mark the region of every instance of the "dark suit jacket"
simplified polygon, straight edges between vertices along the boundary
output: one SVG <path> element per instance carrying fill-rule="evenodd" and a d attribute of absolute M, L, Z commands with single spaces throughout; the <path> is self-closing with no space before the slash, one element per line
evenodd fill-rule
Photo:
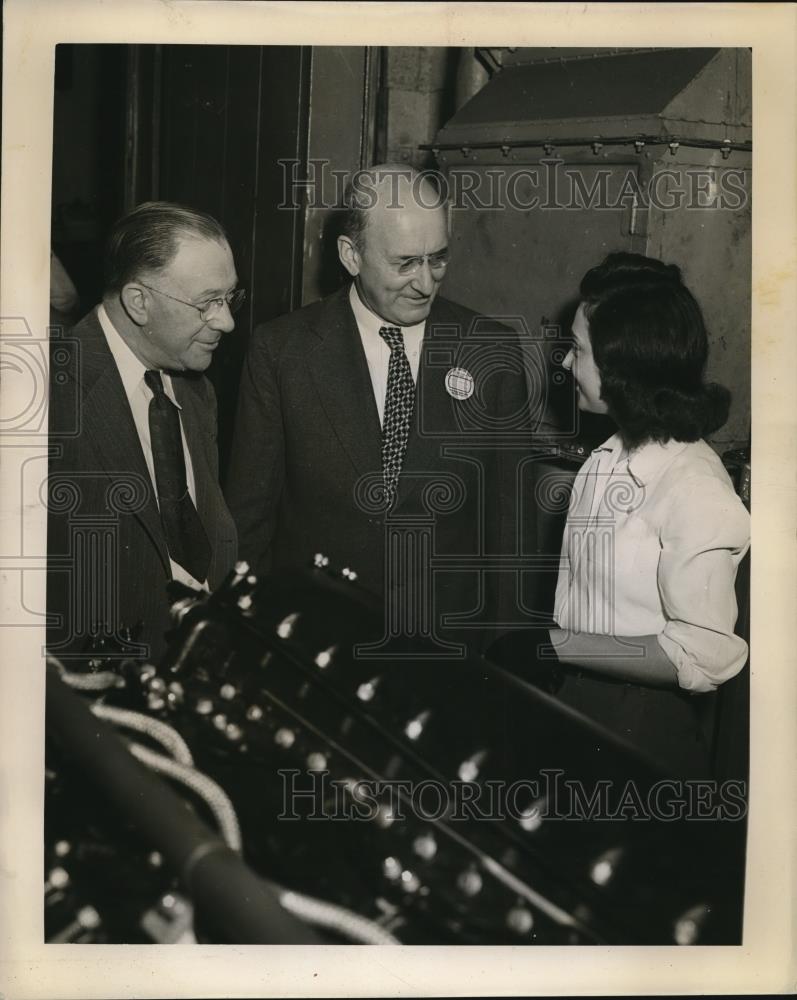
<path fill-rule="evenodd" d="M 121 638 L 120 628 L 142 623 L 138 646 L 129 654 L 157 658 L 164 648 L 163 636 L 169 624 L 166 586 L 171 577 L 165 539 L 150 477 L 120 375 L 94 311 L 73 328 L 67 339 L 51 338 L 49 511 L 48 516 L 48 646 L 56 656 L 77 655 L 85 646 L 87 635 L 94 629 L 112 645 Z M 174 375 L 173 384 L 194 471 L 198 512 L 209 538 L 213 554 L 207 582 L 213 588 L 224 578 L 236 559 L 237 535 L 218 483 L 215 394 L 208 380 L 200 375 Z"/>
<path fill-rule="evenodd" d="M 439 296 L 435 299 L 425 330 L 418 378 L 414 419 L 394 507 L 387 520 L 395 530 L 415 532 L 416 542 L 406 541 L 403 563 L 397 554 L 386 568 L 387 522 L 377 494 L 381 476 L 381 431 L 370 375 L 346 287 L 330 297 L 255 329 L 243 370 L 227 495 L 238 528 L 241 555 L 260 573 L 274 567 L 310 565 L 316 552 L 327 556 L 333 566 L 356 570 L 360 583 L 376 594 L 399 593 L 425 556 L 416 550 L 426 544 L 434 562 L 435 615 L 472 612 L 488 616 L 490 574 L 475 568 L 486 554 L 516 550 L 514 459 L 530 445 L 528 388 L 513 332 Z M 457 366 L 473 374 L 476 390 L 469 399 L 454 399 L 446 389 L 446 374 Z"/>

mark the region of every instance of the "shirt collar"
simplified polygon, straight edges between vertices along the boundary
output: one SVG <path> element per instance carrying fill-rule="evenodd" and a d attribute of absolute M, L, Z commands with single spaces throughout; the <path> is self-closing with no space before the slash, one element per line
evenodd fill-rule
<path fill-rule="evenodd" d="M 360 330 L 368 334 L 379 337 L 379 328 L 386 326 L 394 326 L 377 315 L 362 302 L 354 282 L 351 283 L 349 295 L 349 301 L 357 323 Z M 417 333 L 422 334 L 425 328 L 425 320 L 412 326 L 397 327 L 406 333 Z"/>
<path fill-rule="evenodd" d="M 147 369 L 124 340 L 105 310 L 104 304 L 100 303 L 97 309 L 97 317 L 103 331 L 117 367 L 128 400 L 133 399 L 133 394 L 139 391 L 141 386 L 144 382 L 144 376 Z M 181 408 L 175 396 L 170 377 L 165 372 L 161 372 L 165 393 L 175 405 Z"/>
<path fill-rule="evenodd" d="M 633 450 L 629 456 L 620 462 L 619 457 L 622 450 L 622 440 L 619 434 L 614 434 L 600 446 L 593 450 L 592 454 L 605 453 L 612 453 L 611 465 L 625 464 L 631 476 L 640 487 L 649 483 L 658 476 L 671 461 L 687 447 L 687 443 L 670 439 L 667 443 L 648 442 Z"/>

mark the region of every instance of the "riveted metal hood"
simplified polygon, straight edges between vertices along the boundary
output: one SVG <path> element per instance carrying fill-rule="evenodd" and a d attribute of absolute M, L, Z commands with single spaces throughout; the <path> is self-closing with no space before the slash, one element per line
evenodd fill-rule
<path fill-rule="evenodd" d="M 507 54 L 499 71 L 436 135 L 433 149 L 479 148 L 549 144 L 559 146 L 593 142 L 672 142 L 738 149 L 749 148 L 751 141 L 752 96 L 749 82 L 751 53 L 746 49 L 684 48 L 636 50 L 571 50 L 519 49 Z"/>

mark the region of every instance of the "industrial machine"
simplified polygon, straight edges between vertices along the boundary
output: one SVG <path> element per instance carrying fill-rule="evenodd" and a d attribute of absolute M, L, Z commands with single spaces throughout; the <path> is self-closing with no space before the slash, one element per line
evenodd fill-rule
<path fill-rule="evenodd" d="M 349 569 L 336 573 L 319 555 L 312 571 L 257 578 L 241 563 L 222 588 L 210 595 L 178 587 L 173 608 L 176 625 L 168 653 L 158 665 L 119 659 L 97 650 L 77 669 L 52 662 L 48 668 L 45 923 L 47 941 L 128 942 L 190 940 L 233 943 L 340 942 L 462 944 L 732 944 L 741 942 L 745 816 L 744 785 L 674 780 L 609 733 L 557 703 L 545 690 L 545 664 L 521 678 L 479 657 L 449 662 L 431 656 L 420 639 L 385 652 L 380 615 Z"/>

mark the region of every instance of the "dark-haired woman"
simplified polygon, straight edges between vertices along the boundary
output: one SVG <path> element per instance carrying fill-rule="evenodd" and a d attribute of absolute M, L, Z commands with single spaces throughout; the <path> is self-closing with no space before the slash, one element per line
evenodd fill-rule
<path fill-rule="evenodd" d="M 712 691 L 741 670 L 747 658 L 747 644 L 733 632 L 738 612 L 734 588 L 737 569 L 749 545 L 749 515 L 734 491 L 720 459 L 702 438 L 726 423 L 730 398 L 726 388 L 702 380 L 709 347 L 700 307 L 682 281 L 678 268 L 638 254 L 616 253 L 585 275 L 580 287 L 581 302 L 572 327 L 573 341 L 563 364 L 575 380 L 579 409 L 611 416 L 619 431 L 594 451 L 576 476 L 564 535 L 554 617 L 559 626 L 549 634 L 561 663 L 570 665 L 558 696 L 648 752 L 675 774 L 705 773 L 707 757 L 694 695 Z"/>

